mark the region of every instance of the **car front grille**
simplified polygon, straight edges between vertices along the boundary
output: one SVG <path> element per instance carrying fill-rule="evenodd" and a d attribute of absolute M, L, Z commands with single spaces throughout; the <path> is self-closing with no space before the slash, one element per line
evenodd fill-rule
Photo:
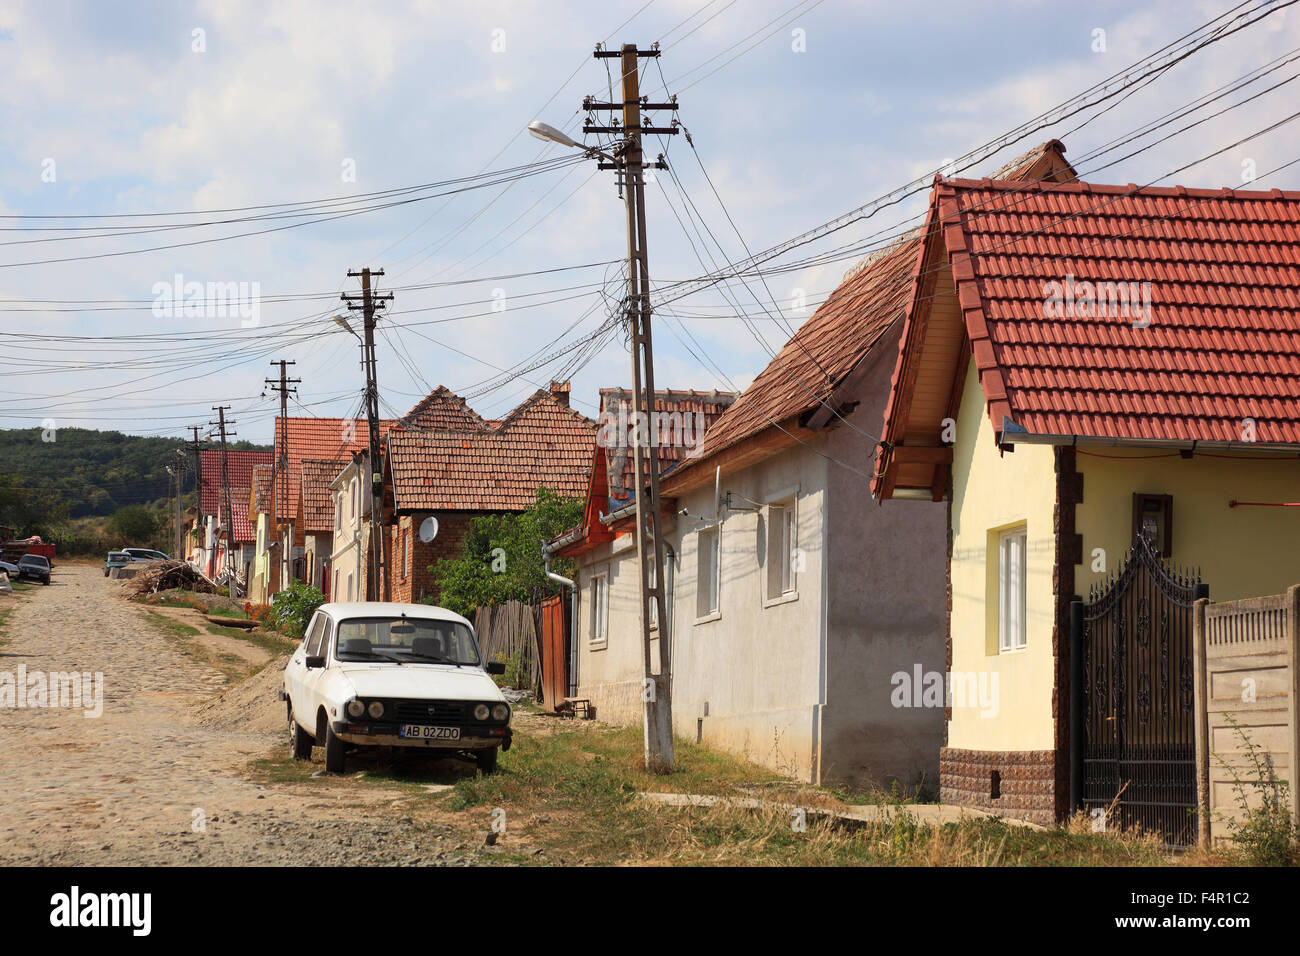
<path fill-rule="evenodd" d="M 396 700 L 394 704 L 394 716 L 399 722 L 427 724 L 437 722 L 463 722 L 465 718 L 466 704 L 461 701 L 415 700 Z"/>

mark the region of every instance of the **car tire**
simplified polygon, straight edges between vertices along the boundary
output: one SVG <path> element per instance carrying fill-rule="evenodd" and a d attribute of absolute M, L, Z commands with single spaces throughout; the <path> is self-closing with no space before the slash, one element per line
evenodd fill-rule
<path fill-rule="evenodd" d="M 325 737 L 325 770 L 330 773 L 344 774 L 346 762 L 345 755 L 345 742 L 335 734 L 331 727 L 327 725 Z"/>
<path fill-rule="evenodd" d="M 315 741 L 313 737 L 305 732 L 297 722 L 291 716 L 290 723 L 291 753 L 294 760 L 310 760 Z"/>
<path fill-rule="evenodd" d="M 499 748 L 493 746 L 493 748 L 475 751 L 474 756 L 475 761 L 480 772 L 484 774 L 490 774 L 496 772 L 497 766 Z"/>

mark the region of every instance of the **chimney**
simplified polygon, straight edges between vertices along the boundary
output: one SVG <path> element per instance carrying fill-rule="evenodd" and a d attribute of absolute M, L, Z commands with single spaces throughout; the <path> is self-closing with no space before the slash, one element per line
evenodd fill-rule
<path fill-rule="evenodd" d="M 570 394 L 571 386 L 569 381 L 560 382 L 552 380 L 549 385 L 549 390 L 557 403 L 564 407 L 569 407 Z"/>

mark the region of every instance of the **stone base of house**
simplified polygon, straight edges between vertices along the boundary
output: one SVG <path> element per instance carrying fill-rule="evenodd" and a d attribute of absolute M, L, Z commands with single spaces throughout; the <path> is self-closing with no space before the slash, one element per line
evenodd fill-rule
<path fill-rule="evenodd" d="M 617 725 L 640 725 L 643 721 L 644 706 L 642 700 L 643 683 L 640 679 L 632 681 L 622 681 L 602 683 L 581 683 L 576 696 L 589 699 L 596 712 L 596 719 Z"/>
<path fill-rule="evenodd" d="M 1055 755 L 1053 751 L 979 751 L 945 747 L 940 750 L 940 799 L 942 803 L 976 807 L 1019 819 L 1046 825 L 1055 824 L 1054 791 Z"/>

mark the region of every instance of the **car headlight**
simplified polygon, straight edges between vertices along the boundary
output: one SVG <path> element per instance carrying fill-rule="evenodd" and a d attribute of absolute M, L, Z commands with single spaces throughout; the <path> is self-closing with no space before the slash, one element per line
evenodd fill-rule
<path fill-rule="evenodd" d="M 369 716 L 373 719 L 380 719 L 384 714 L 385 708 L 382 701 L 375 700 L 370 702 L 367 709 Z"/>
<path fill-rule="evenodd" d="M 365 714 L 365 706 L 359 699 L 354 699 L 348 702 L 346 709 L 348 715 L 354 718 L 359 718 Z"/>
<path fill-rule="evenodd" d="M 487 704 L 482 703 L 475 705 L 473 712 L 474 719 L 478 721 L 487 721 L 490 715 L 490 709 Z"/>
<path fill-rule="evenodd" d="M 508 705 L 504 703 L 498 703 L 492 707 L 492 718 L 496 721 L 507 721 L 510 716 L 510 709 Z"/>

